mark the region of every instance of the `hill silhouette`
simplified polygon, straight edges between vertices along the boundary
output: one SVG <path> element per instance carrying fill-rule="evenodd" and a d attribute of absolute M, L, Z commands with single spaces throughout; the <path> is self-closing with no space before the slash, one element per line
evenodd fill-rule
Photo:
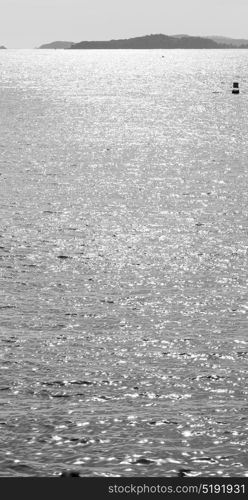
<path fill-rule="evenodd" d="M 244 39 L 237 39 L 220 36 L 208 36 L 202 37 L 196 36 L 192 36 L 185 34 L 172 35 L 170 36 L 162 34 L 154 34 L 126 39 L 122 39 L 103 41 L 82 41 L 78 43 L 67 41 L 56 41 L 41 45 L 38 49 L 223 49 L 248 48 L 248 40 Z M 1 48 L 5 48 L 3 45 Z"/>
<path fill-rule="evenodd" d="M 6 49 L 6 47 L 2 45 L 1 47 L 0 45 L 0 49 Z"/>
<path fill-rule="evenodd" d="M 53 42 L 41 45 L 39 48 L 40 49 L 66 49 L 71 48 L 71 47 L 73 44 L 73 42 L 63 41 L 56 41 L 54 42 Z"/>
<path fill-rule="evenodd" d="M 79 49 L 209 49 L 232 48 L 234 47 L 230 44 L 218 43 L 210 38 L 196 37 L 185 35 L 168 36 L 161 34 L 153 34 L 155 35 L 150 35 L 126 39 L 103 41 L 84 41 L 74 44 L 69 48 L 74 50 Z"/>

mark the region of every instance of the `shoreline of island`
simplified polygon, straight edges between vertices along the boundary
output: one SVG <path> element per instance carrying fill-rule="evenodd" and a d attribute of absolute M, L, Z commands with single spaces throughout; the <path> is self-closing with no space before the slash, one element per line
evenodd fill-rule
<path fill-rule="evenodd" d="M 243 39 L 234 39 L 223 37 L 202 37 L 186 35 L 176 35 L 170 36 L 162 34 L 153 34 L 125 39 L 120 39 L 104 41 L 82 41 L 77 43 L 73 42 L 60 42 L 62 41 L 53 42 L 41 45 L 38 49 L 54 49 L 77 50 L 108 50 L 129 49 L 133 50 L 158 49 L 248 49 L 248 40 Z"/>

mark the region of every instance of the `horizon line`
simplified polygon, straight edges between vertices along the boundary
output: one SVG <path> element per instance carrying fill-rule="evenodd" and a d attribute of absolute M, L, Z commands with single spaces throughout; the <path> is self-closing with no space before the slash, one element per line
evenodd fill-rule
<path fill-rule="evenodd" d="M 179 36 L 183 37 L 202 38 L 211 38 L 213 37 L 226 38 L 238 41 L 239 40 L 248 40 L 248 36 L 241 36 L 237 37 L 228 35 L 197 35 L 193 35 L 186 33 L 164 34 L 166 33 L 149 33 L 151 34 L 139 35 L 134 35 L 124 38 L 110 38 L 102 39 L 104 38 L 98 39 L 84 39 L 77 42 L 73 41 L 73 42 L 63 39 L 57 39 L 50 41 L 46 42 L 42 42 L 40 46 L 28 46 L 22 47 L 18 46 L 12 47 L 5 46 L 4 43 L 0 43 L 0 46 L 5 47 L 5 50 L 32 50 L 39 49 L 41 45 L 47 45 L 52 43 L 61 42 L 69 43 L 75 44 L 83 42 L 104 42 L 122 40 L 129 40 L 135 38 L 141 38 L 143 37 L 159 35 L 171 37 Z"/>

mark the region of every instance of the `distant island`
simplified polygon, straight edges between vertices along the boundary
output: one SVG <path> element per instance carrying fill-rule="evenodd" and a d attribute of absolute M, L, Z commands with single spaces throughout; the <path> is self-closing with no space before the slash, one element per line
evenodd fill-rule
<path fill-rule="evenodd" d="M 75 43 L 69 48 L 74 50 L 79 49 L 218 49 L 241 48 L 248 48 L 248 41 L 245 40 L 241 45 L 236 45 L 233 43 L 224 43 L 222 37 L 216 42 L 217 37 L 214 39 L 210 37 L 198 37 L 186 35 L 179 35 L 169 36 L 161 34 L 156 34 L 126 39 L 103 41 L 84 41 L 77 43 Z M 231 39 L 223 39 L 226 40 L 233 40 Z"/>
<path fill-rule="evenodd" d="M 233 47 L 241 48 L 245 46 L 248 46 L 248 40 L 246 39 L 238 39 L 230 38 L 222 36 L 208 36 L 207 38 L 211 39 L 218 43 L 227 44 L 225 45 L 230 45 Z"/>
<path fill-rule="evenodd" d="M 57 41 L 50 43 L 41 45 L 39 48 L 40 49 L 70 49 L 73 44 L 73 42 L 63 41 Z"/>
<path fill-rule="evenodd" d="M 1 47 L 0 45 L 0 51 L 2 49 L 6 49 L 6 47 L 2 45 Z"/>
<path fill-rule="evenodd" d="M 204 37 L 192 36 L 186 34 L 172 35 L 170 36 L 162 34 L 154 34 L 126 39 L 121 39 L 105 41 L 82 41 L 77 43 L 66 41 L 57 41 L 41 45 L 38 49 L 83 49 L 87 50 L 92 49 L 223 49 L 248 48 L 248 40 L 244 39 L 236 39 L 220 36 L 208 36 Z"/>

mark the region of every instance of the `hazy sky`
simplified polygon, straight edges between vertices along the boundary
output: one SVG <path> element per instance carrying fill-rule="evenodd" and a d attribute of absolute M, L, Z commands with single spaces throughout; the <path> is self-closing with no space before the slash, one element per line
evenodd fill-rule
<path fill-rule="evenodd" d="M 31 48 L 50 41 L 61 40 L 73 41 L 109 39 L 136 36 L 154 33 L 175 34 L 185 33 L 195 35 L 222 35 L 248 38 L 248 0 L 0 0 L 0 45 L 3 44 L 10 48 Z"/>

